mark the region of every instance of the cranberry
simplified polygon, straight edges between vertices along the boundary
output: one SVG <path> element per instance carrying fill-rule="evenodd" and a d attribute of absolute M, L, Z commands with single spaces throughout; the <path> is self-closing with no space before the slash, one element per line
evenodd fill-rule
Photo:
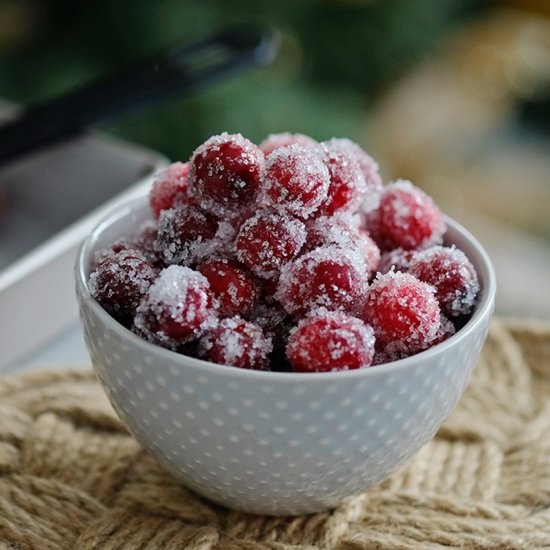
<path fill-rule="evenodd" d="M 155 219 L 158 219 L 161 211 L 173 208 L 177 206 L 188 202 L 187 192 L 188 186 L 188 177 L 189 167 L 188 163 L 177 162 L 172 164 L 155 176 L 149 197 L 151 208 Z"/>
<path fill-rule="evenodd" d="M 288 313 L 300 316 L 317 307 L 326 307 L 330 309 L 339 309 L 352 313 L 358 309 L 363 301 L 368 284 L 368 275 L 360 257 L 355 253 L 344 250 L 334 245 L 315 249 L 290 263 L 282 270 L 277 291 L 275 297 L 283 306 Z"/>
<path fill-rule="evenodd" d="M 294 144 L 298 144 L 305 147 L 313 148 L 318 146 L 318 142 L 306 135 L 298 133 L 294 134 L 288 133 L 281 133 L 277 134 L 270 134 L 259 146 L 266 158 L 276 149 L 289 146 Z"/>
<path fill-rule="evenodd" d="M 239 214 L 254 207 L 257 201 L 264 159 L 263 154 L 254 144 L 239 134 L 233 135 L 225 133 L 218 136 L 213 136 L 200 146 L 193 154 L 190 161 L 189 182 L 189 195 L 205 210 L 217 216 L 228 218 Z"/>
<path fill-rule="evenodd" d="M 289 215 L 273 213 L 268 211 L 261 211 L 243 223 L 236 240 L 236 250 L 237 258 L 259 277 L 266 279 L 276 277 L 282 266 L 294 258 L 299 252 L 305 242 L 306 232 L 304 225 L 301 221 Z"/>
<path fill-rule="evenodd" d="M 301 321 L 291 333 L 287 347 L 287 355 L 294 370 L 301 372 L 321 372 L 351 370 L 370 366 L 374 356 L 375 339 L 373 329 L 358 318 L 350 316 L 341 312 L 331 312 L 321 309 Z"/>
<path fill-rule="evenodd" d="M 180 346 L 197 339 L 205 332 L 215 327 L 217 323 L 216 303 L 209 286 L 208 280 L 201 274 L 186 267 L 173 265 L 163 270 L 157 279 L 151 286 L 138 308 L 134 322 L 136 331 L 145 336 L 147 340 L 171 349 L 176 349 Z"/>
<path fill-rule="evenodd" d="M 210 288 L 219 303 L 219 313 L 221 317 L 231 317 L 238 315 L 245 317 L 250 313 L 256 301 L 258 293 L 254 281 L 249 273 L 239 266 L 237 262 L 226 259 L 216 259 L 206 261 L 199 265 L 197 270 L 207 278 L 210 284 Z"/>
<path fill-rule="evenodd" d="M 209 332 L 201 339 L 198 349 L 199 356 L 204 359 L 218 364 L 232 366 L 247 369 L 262 370 L 266 368 L 268 355 L 272 350 L 272 344 L 270 338 L 264 336 L 262 329 L 254 323 L 248 322 L 238 317 L 223 319 L 215 329 Z"/>
<path fill-rule="evenodd" d="M 436 296 L 439 301 L 441 309 L 449 316 L 457 316 L 471 313 L 475 304 L 475 300 L 479 290 L 479 284 L 476 271 L 464 252 L 454 247 L 435 246 L 416 254 L 409 267 L 409 272 L 419 279 L 435 287 L 436 291 Z"/>
<path fill-rule="evenodd" d="M 187 205 L 174 209 L 162 211 L 158 221 L 157 237 L 155 243 L 155 247 L 160 257 L 168 264 L 179 264 L 190 266 L 200 261 L 213 253 L 224 242 L 228 247 L 232 241 L 233 231 L 232 226 L 225 222 L 218 222 L 215 218 L 196 207 Z"/>
<path fill-rule="evenodd" d="M 345 148 L 342 147 L 337 143 L 338 139 L 321 143 L 324 161 L 329 171 L 330 177 L 330 184 L 327 199 L 319 209 L 319 214 L 329 215 L 333 215 L 337 212 L 354 211 L 358 208 L 362 197 L 366 190 L 366 182 L 356 157 Z"/>
<path fill-rule="evenodd" d="M 401 248 L 391 250 L 382 253 L 378 270 L 382 273 L 386 273 L 393 269 L 397 271 L 407 272 L 410 264 L 413 258 L 417 252 L 413 250 L 405 250 Z"/>
<path fill-rule="evenodd" d="M 269 157 L 266 163 L 263 184 L 264 201 L 274 208 L 302 218 L 307 218 L 316 211 L 326 198 L 330 182 L 329 173 L 321 158 L 316 150 L 297 144 L 276 149 Z"/>
<path fill-rule="evenodd" d="M 383 347 L 390 358 L 395 359 L 407 356 L 422 350 L 434 340 L 440 328 L 440 310 L 432 287 L 420 281 L 408 273 L 390 272 L 383 275 L 379 274 L 368 290 L 362 317 L 364 321 L 373 327 L 376 335 L 378 347 Z"/>
<path fill-rule="evenodd" d="M 89 288 L 92 295 L 106 310 L 125 323 L 134 314 L 141 300 L 158 273 L 140 251 L 124 249 L 104 256 L 91 274 L 89 280 Z"/>
<path fill-rule="evenodd" d="M 385 187 L 382 193 L 379 207 L 368 215 L 367 222 L 369 230 L 382 249 L 389 250 L 400 247 L 406 250 L 421 249 L 441 242 L 446 226 L 441 213 L 439 209 L 430 197 L 407 181 L 400 180 Z"/>

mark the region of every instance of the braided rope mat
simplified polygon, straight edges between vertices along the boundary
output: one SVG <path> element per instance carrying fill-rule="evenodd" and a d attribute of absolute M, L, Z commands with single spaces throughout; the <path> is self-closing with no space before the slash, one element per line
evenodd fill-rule
<path fill-rule="evenodd" d="M 377 548 L 399 549 L 445 547 L 507 549 L 550 548 L 550 325 L 495 320 L 474 378 L 460 404 L 433 441 L 423 448 L 406 467 L 375 489 L 351 499 L 332 512 L 295 518 L 268 518 L 233 512 L 212 505 L 179 485 L 155 463 L 123 429 L 90 371 L 37 372 L 0 379 L 0 548 L 35 549 L 127 549 L 266 550 L 330 549 L 349 550 Z"/>

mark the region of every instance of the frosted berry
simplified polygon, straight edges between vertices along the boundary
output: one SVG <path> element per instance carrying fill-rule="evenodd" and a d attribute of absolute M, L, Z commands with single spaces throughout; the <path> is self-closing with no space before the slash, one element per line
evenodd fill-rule
<path fill-rule="evenodd" d="M 259 146 L 266 158 L 276 149 L 289 146 L 295 144 L 313 148 L 318 146 L 318 142 L 306 135 L 298 133 L 293 134 L 286 132 L 285 133 L 273 134 L 268 135 L 267 137 Z"/>
<path fill-rule="evenodd" d="M 318 248 L 299 257 L 288 265 L 282 270 L 277 291 L 275 297 L 283 306 L 288 313 L 300 316 L 317 307 L 342 310 L 352 313 L 362 304 L 368 284 L 368 275 L 360 258 L 356 253 L 344 250 L 336 245 Z"/>
<path fill-rule="evenodd" d="M 262 370 L 266 368 L 268 355 L 272 350 L 272 344 L 270 338 L 264 336 L 262 329 L 257 325 L 237 317 L 233 317 L 221 320 L 217 327 L 203 336 L 199 343 L 198 352 L 200 357 L 214 363 L 247 369 Z"/>
<path fill-rule="evenodd" d="M 155 219 L 158 219 L 161 211 L 173 208 L 180 205 L 188 202 L 187 192 L 188 186 L 188 177 L 189 167 L 188 163 L 176 162 L 167 167 L 155 176 L 149 197 L 151 209 Z"/>
<path fill-rule="evenodd" d="M 208 330 L 213 329 L 217 324 L 216 302 L 210 290 L 208 280 L 201 274 L 186 267 L 173 265 L 163 270 L 151 286 L 138 308 L 134 322 L 136 332 L 145 336 L 147 340 L 171 349 L 176 349 L 180 346 L 197 339 Z"/>
<path fill-rule="evenodd" d="M 327 199 L 319 209 L 319 213 L 330 216 L 338 212 L 356 211 L 361 202 L 361 198 L 367 190 L 365 179 L 357 159 L 347 148 L 340 146 L 337 139 L 321 143 L 323 154 L 323 160 L 329 171 L 330 177 L 330 184 Z"/>
<path fill-rule="evenodd" d="M 186 205 L 175 209 L 165 210 L 161 212 L 158 222 L 157 237 L 155 243 L 155 248 L 158 254 L 166 264 L 178 264 L 191 266 L 212 254 L 222 243 L 230 247 L 234 231 L 228 222 L 219 222 L 212 216 L 193 206 Z"/>
<path fill-rule="evenodd" d="M 287 355 L 294 370 L 300 372 L 317 372 L 340 371 L 369 367 L 373 361 L 375 344 L 374 330 L 359 319 L 341 312 L 329 312 L 325 310 L 315 312 L 302 320 L 291 333 L 287 347 Z"/>
<path fill-rule="evenodd" d="M 407 181 L 400 180 L 385 187 L 382 193 L 379 207 L 368 216 L 368 228 L 375 239 L 384 250 L 399 248 L 407 250 L 424 248 L 441 242 L 446 226 L 439 208 L 427 194 Z"/>
<path fill-rule="evenodd" d="M 420 281 L 408 273 L 393 272 L 378 276 L 369 288 L 363 312 L 362 319 L 374 328 L 378 347 L 383 348 L 389 357 L 396 359 L 408 356 L 424 349 L 434 340 L 440 328 L 440 309 L 432 287 Z"/>
<path fill-rule="evenodd" d="M 378 268 L 380 261 L 381 253 L 376 243 L 369 235 L 367 231 L 359 227 L 359 217 L 350 213 L 337 216 L 322 216 L 311 221 L 308 225 L 307 249 L 311 249 L 323 246 L 336 245 L 343 249 L 354 250 L 362 259 L 369 274 L 373 274 Z"/>
<path fill-rule="evenodd" d="M 379 172 L 379 166 L 377 162 L 361 148 L 358 144 L 347 138 L 334 138 L 326 142 L 346 152 L 357 160 L 360 169 L 365 181 L 366 187 L 361 199 L 362 208 L 365 212 L 371 210 L 377 206 L 379 202 L 380 194 L 383 188 L 383 182 Z"/>
<path fill-rule="evenodd" d="M 199 265 L 197 270 L 207 278 L 210 284 L 210 288 L 219 304 L 219 313 L 221 317 L 232 317 L 236 315 L 243 317 L 247 317 L 251 311 L 256 302 L 258 293 L 252 276 L 234 261 L 226 259 L 217 259 L 212 260 L 208 260 Z"/>
<path fill-rule="evenodd" d="M 91 295 L 110 313 L 123 322 L 127 322 L 135 312 L 140 302 L 158 273 L 143 254 L 136 250 L 127 249 L 104 256 L 89 276 L 89 287 Z"/>
<path fill-rule="evenodd" d="M 309 148 L 298 144 L 276 149 L 269 157 L 266 162 L 263 185 L 263 198 L 265 203 L 280 211 L 285 211 L 291 214 L 305 219 L 315 212 L 326 199 L 330 181 L 329 173 L 316 149 Z"/>
<path fill-rule="evenodd" d="M 394 271 L 398 271 L 407 272 L 410 264 L 413 258 L 417 252 L 413 250 L 405 250 L 401 248 L 391 250 L 382 253 L 378 270 L 382 273 L 387 273 L 393 268 Z"/>
<path fill-rule="evenodd" d="M 479 290 L 479 284 L 476 271 L 464 252 L 454 247 L 435 246 L 417 253 L 411 263 L 408 271 L 419 279 L 433 286 L 436 290 L 436 296 L 439 301 L 441 309 L 449 316 L 457 316 L 471 313 L 475 304 L 475 300 Z"/>
<path fill-rule="evenodd" d="M 189 166 L 189 194 L 203 209 L 220 217 L 228 217 L 237 215 L 254 207 L 257 201 L 264 159 L 263 154 L 257 146 L 239 134 L 232 135 L 227 133 L 212 137 L 196 149 L 191 158 Z"/>
<path fill-rule="evenodd" d="M 260 211 L 241 225 L 236 241 L 236 254 L 238 259 L 259 277 L 264 278 L 271 278 L 278 275 L 281 268 L 298 254 L 305 242 L 306 232 L 304 224 L 298 219 L 286 214 L 281 214 L 265 211 Z"/>

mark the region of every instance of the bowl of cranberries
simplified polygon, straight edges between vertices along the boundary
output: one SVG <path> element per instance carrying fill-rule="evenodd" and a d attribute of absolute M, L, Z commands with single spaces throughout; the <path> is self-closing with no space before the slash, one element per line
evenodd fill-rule
<path fill-rule="evenodd" d="M 258 146 L 242 136 L 223 133 L 198 146 L 187 163 L 176 162 L 155 176 L 149 195 L 117 207 L 92 232 L 81 247 L 76 266 L 76 283 L 82 322 L 94 369 L 118 414 L 136 439 L 172 474 L 201 495 L 230 508 L 261 514 L 292 515 L 322 511 L 380 482 L 431 439 L 457 403 L 477 362 L 494 306 L 495 278 L 490 260 L 478 241 L 465 228 L 443 215 L 433 199 L 409 181 L 382 182 L 375 160 L 349 139 L 332 139 L 321 143 L 301 134 L 273 134 Z"/>

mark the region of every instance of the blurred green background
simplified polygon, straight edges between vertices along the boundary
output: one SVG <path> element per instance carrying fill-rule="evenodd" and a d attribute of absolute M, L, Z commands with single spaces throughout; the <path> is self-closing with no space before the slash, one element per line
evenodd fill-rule
<path fill-rule="evenodd" d="M 477 0 L 436 0 L 332 1 L 295 0 L 264 1 L 228 0 L 181 1 L 175 0 L 133 0 L 64 2 L 59 0 L 0 0 L 0 96 L 28 105 L 56 96 L 127 65 L 144 60 L 167 47 L 202 37 L 236 22 L 257 21 L 274 27 L 280 46 L 279 56 L 271 66 L 231 78 L 189 98 L 170 102 L 162 108 L 103 127 L 106 131 L 152 147 L 175 159 L 185 158 L 205 138 L 221 131 L 240 132 L 253 140 L 260 140 L 268 133 L 283 131 L 303 132 L 322 140 L 334 135 L 358 138 L 372 102 L 401 73 L 424 56 L 429 55 L 449 32 L 466 19 L 479 15 L 484 3 Z"/>

